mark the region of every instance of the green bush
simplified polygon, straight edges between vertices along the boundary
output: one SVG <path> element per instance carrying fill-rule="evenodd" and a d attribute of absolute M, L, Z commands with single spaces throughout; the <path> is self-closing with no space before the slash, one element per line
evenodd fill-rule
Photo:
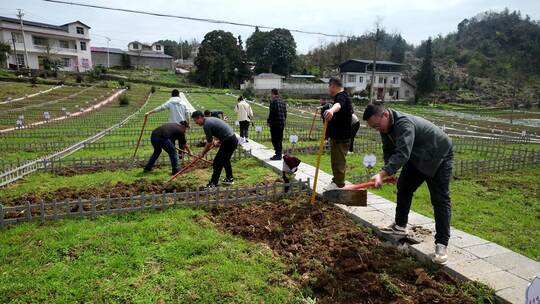
<path fill-rule="evenodd" d="M 124 87 L 125 84 L 124 80 L 118 80 L 118 84 L 122 87 Z"/>
<path fill-rule="evenodd" d="M 120 96 L 119 101 L 119 105 L 122 106 L 128 106 L 130 102 L 129 97 L 126 95 L 124 94 Z"/>
<path fill-rule="evenodd" d="M 82 83 L 83 78 L 82 77 L 81 75 L 77 75 L 76 78 L 76 83 Z"/>
<path fill-rule="evenodd" d="M 242 92 L 242 96 L 247 99 L 253 99 L 254 95 L 255 97 L 255 92 L 253 87 L 251 86 L 247 86 Z"/>
<path fill-rule="evenodd" d="M 152 86 L 150 90 L 152 94 L 156 92 L 156 90 L 155 86 Z"/>

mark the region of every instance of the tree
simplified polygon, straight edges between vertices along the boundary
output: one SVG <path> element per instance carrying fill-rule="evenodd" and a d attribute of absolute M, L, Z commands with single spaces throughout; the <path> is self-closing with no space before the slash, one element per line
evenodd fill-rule
<path fill-rule="evenodd" d="M 9 44 L 8 43 L 0 42 L 0 65 L 5 65 L 8 57 L 7 55 L 11 53 L 11 48 Z"/>
<path fill-rule="evenodd" d="M 246 62 L 242 60 L 242 53 L 237 43 L 237 39 L 231 33 L 220 30 L 215 30 L 206 34 L 199 48 L 199 53 L 195 59 L 196 73 L 196 80 L 203 85 L 222 87 L 230 87 L 245 79 L 245 75 L 240 76 L 239 72 L 244 71 Z"/>
<path fill-rule="evenodd" d="M 407 48 L 407 45 L 405 41 L 401 36 L 402 35 L 397 35 L 396 39 L 390 50 L 390 61 L 401 63 L 404 61 L 405 57 L 405 52 Z"/>
<path fill-rule="evenodd" d="M 421 68 L 416 78 L 417 84 L 417 90 L 419 95 L 423 95 L 434 91 L 436 84 L 435 76 L 432 59 L 432 42 L 430 37 L 426 42 L 425 49 L 425 54 Z"/>
<path fill-rule="evenodd" d="M 255 62 L 255 73 L 271 72 L 283 75 L 288 75 L 293 68 L 296 58 L 296 43 L 290 31 L 286 29 L 275 29 L 269 32 L 263 32 L 256 28 L 254 33 L 246 40 L 247 52 L 247 58 L 251 61 Z"/>

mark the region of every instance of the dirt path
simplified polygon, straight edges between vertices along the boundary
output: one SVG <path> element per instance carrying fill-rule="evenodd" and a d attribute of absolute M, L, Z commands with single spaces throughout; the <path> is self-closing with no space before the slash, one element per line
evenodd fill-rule
<path fill-rule="evenodd" d="M 213 209 L 210 217 L 221 229 L 255 242 L 260 242 L 268 246 L 285 261 L 289 268 L 289 275 L 300 284 L 312 290 L 319 303 L 473 303 L 475 302 L 456 287 L 457 283 L 443 272 L 428 273 L 421 264 L 400 253 L 396 249 L 385 246 L 367 231 L 356 224 L 343 212 L 335 207 L 327 204 L 307 205 L 307 196 L 295 199 L 261 205 L 254 204 Z"/>

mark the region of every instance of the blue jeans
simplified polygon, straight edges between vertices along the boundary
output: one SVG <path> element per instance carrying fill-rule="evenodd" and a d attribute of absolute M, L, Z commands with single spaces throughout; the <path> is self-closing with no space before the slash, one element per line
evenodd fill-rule
<path fill-rule="evenodd" d="M 178 154 L 175 147 L 173 142 L 169 139 L 163 138 L 156 136 L 151 136 L 151 143 L 154 149 L 154 151 L 144 169 L 150 172 L 161 153 L 163 149 L 168 153 L 170 160 L 172 168 L 172 174 L 176 174 L 179 170 L 178 165 Z"/>

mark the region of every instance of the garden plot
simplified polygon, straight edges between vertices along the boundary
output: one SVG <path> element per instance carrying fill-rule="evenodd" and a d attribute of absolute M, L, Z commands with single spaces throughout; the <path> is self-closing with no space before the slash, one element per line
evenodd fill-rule
<path fill-rule="evenodd" d="M 1 81 L 0 84 L 0 104 L 8 103 L 15 99 L 20 99 L 25 98 L 29 95 L 37 94 L 44 91 L 48 91 L 56 86 L 50 85 L 44 85 L 40 84 L 32 85 L 28 83 L 10 82 L 5 82 Z"/>
<path fill-rule="evenodd" d="M 4 165 L 13 167 L 14 163 L 34 159 L 49 154 L 54 151 L 58 151 L 89 137 L 121 121 L 144 104 L 148 95 L 149 88 L 144 86 L 134 86 L 124 93 L 130 100 L 130 104 L 126 106 L 120 106 L 116 101 L 80 116 L 45 124 L 32 128 L 16 130 L 0 134 L 0 147 L 4 153 L 0 157 Z"/>

